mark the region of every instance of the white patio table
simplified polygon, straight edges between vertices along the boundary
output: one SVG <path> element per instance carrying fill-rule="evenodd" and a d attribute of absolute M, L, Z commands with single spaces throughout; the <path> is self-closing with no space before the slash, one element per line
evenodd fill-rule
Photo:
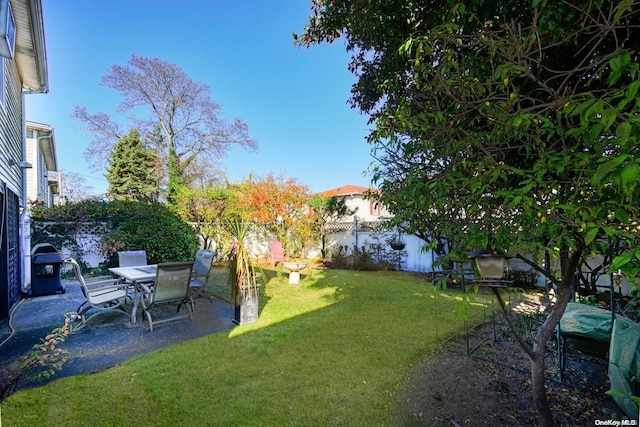
<path fill-rule="evenodd" d="M 131 317 L 132 323 L 136 323 L 137 308 L 140 302 L 142 292 L 137 285 L 137 283 L 154 281 L 156 277 L 157 265 L 145 265 L 141 266 L 117 267 L 107 269 L 114 275 L 122 278 L 131 282 L 134 292 L 134 302 Z"/>

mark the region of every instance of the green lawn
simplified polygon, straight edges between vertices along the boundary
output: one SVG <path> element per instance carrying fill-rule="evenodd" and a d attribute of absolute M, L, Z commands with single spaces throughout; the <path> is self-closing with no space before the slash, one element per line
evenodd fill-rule
<path fill-rule="evenodd" d="M 285 425 L 324 426 L 376 426 L 397 424 L 392 415 L 397 393 L 413 364 L 462 327 L 460 312 L 465 309 L 461 293 L 453 291 L 435 293 L 423 277 L 403 272 L 363 272 L 336 270 L 305 270 L 300 285 L 288 285 L 286 274 L 266 269 L 267 284 L 261 286 L 260 317 L 256 323 L 181 344 L 139 357 L 101 373 L 61 379 L 38 388 L 17 393 L 3 402 L 1 424 L 7 426 L 202 426 L 281 426 Z M 226 281 L 223 273 L 214 277 L 218 283 Z"/>

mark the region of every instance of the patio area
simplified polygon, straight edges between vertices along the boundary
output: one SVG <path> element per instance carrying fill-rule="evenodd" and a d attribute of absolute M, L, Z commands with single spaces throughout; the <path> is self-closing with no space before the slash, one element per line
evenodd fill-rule
<path fill-rule="evenodd" d="M 132 324 L 129 318 L 118 313 L 104 313 L 93 318 L 87 326 L 71 333 L 60 347 L 69 351 L 69 358 L 61 370 L 51 377 L 53 379 L 103 370 L 136 356 L 178 343 L 233 328 L 233 305 L 212 297 L 212 302 L 205 298 L 196 298 L 192 323 L 187 319 L 167 323 L 156 327 L 153 332 L 149 331 L 148 325 L 139 314 L 136 324 Z M 65 318 L 64 313 L 76 310 L 84 300 L 79 282 L 74 281 L 65 281 L 66 293 L 29 298 L 22 300 L 14 310 L 10 321 L 0 322 L 0 368 L 10 361 L 27 353 L 30 349 L 55 328 L 63 325 Z"/>

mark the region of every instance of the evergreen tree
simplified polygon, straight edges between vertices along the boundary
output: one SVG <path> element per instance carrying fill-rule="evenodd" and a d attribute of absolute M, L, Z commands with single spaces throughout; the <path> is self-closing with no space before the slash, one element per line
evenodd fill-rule
<path fill-rule="evenodd" d="M 157 201 L 159 188 L 157 178 L 154 172 L 157 164 L 157 156 L 154 151 L 149 149 L 137 130 L 131 130 L 129 134 L 119 139 L 109 155 L 106 178 L 108 182 L 107 197 L 117 200 Z"/>

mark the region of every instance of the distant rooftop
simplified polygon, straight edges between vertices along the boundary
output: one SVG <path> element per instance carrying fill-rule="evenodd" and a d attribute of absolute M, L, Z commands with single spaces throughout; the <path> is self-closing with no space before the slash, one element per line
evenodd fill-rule
<path fill-rule="evenodd" d="M 323 191 L 318 193 L 319 195 L 326 196 L 339 196 L 360 195 L 372 189 L 368 187 L 353 185 L 348 184 L 348 185 L 343 186 Z"/>

